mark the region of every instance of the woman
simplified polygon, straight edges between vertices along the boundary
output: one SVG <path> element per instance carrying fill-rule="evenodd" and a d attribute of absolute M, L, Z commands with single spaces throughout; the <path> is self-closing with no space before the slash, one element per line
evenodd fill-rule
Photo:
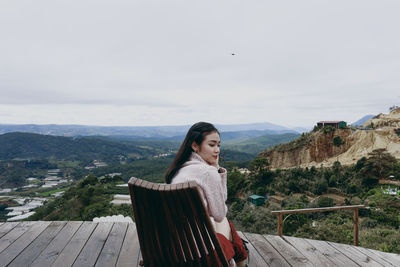
<path fill-rule="evenodd" d="M 237 266 L 245 266 L 245 261 L 247 254 L 242 241 L 231 224 L 226 217 L 227 211 L 227 207 L 225 203 L 227 199 L 227 171 L 218 164 L 220 148 L 220 136 L 218 131 L 212 124 L 204 122 L 198 122 L 191 127 L 188 132 L 173 162 L 166 173 L 166 182 L 174 184 L 190 181 L 195 181 L 199 186 L 201 195 L 224 252 L 233 267 L 236 261 Z"/>

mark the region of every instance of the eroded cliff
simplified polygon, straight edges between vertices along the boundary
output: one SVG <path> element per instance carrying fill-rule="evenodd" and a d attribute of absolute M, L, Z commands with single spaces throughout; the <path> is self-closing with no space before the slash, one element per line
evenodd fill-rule
<path fill-rule="evenodd" d="M 400 124 L 400 108 L 388 114 L 381 114 L 371 119 L 364 124 L 362 129 L 343 129 L 332 131 L 328 131 L 321 129 L 303 135 L 294 141 L 289 143 L 280 145 L 259 154 L 269 159 L 272 168 L 282 168 L 320 166 L 322 164 L 325 166 L 331 166 L 336 160 L 340 161 L 342 165 L 348 165 L 356 163 L 362 157 L 366 156 L 375 149 L 384 148 L 396 158 L 400 158 L 400 136 L 399 132 Z M 340 145 L 333 140 L 339 138 L 344 143 Z"/>

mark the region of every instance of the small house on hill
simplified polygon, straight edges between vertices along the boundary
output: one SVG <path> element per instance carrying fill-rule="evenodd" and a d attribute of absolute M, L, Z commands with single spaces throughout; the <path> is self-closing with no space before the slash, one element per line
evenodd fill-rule
<path fill-rule="evenodd" d="M 265 197 L 257 195 L 250 195 L 252 196 L 248 196 L 250 197 L 248 198 L 251 203 L 257 206 L 261 206 L 264 205 L 265 199 Z"/>
<path fill-rule="evenodd" d="M 317 122 L 317 126 L 320 127 L 331 126 L 335 128 L 336 129 L 341 129 L 347 127 L 347 123 L 344 121 L 319 121 L 321 122 Z"/>

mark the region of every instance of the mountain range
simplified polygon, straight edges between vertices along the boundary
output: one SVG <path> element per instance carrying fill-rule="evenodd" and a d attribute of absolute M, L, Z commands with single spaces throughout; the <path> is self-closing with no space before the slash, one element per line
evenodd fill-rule
<path fill-rule="evenodd" d="M 0 134 L 0 160 L 21 159 L 39 159 L 50 158 L 74 160 L 96 159 L 109 160 L 115 160 L 121 157 L 132 159 L 139 159 L 156 157 L 159 155 L 169 155 L 177 151 L 184 137 L 180 135 L 180 139 L 158 140 L 147 139 L 141 140 L 127 136 L 100 136 L 72 137 L 45 135 L 32 133 L 12 132 L 13 133 Z M 231 161 L 250 160 L 255 157 L 258 153 L 272 146 L 293 140 L 299 136 L 299 133 L 272 134 L 258 135 L 251 131 L 246 131 L 242 132 L 232 132 L 225 138 L 223 132 L 221 135 L 223 141 L 221 154 L 223 154 L 225 159 Z"/>
<path fill-rule="evenodd" d="M 375 116 L 376 115 L 367 115 L 357 121 L 351 124 L 351 125 L 355 126 L 359 126 L 363 124 L 367 121 Z"/>
<path fill-rule="evenodd" d="M 50 157 L 75 159 L 82 158 L 110 158 L 120 155 L 133 155 L 137 158 L 151 157 L 177 150 L 191 125 L 175 126 L 120 126 L 116 127 L 106 126 L 62 125 L 51 124 L 47 125 L 25 124 L 21 125 L 5 124 L 0 124 L 0 160 L 20 158 L 45 158 Z M 266 123 L 215 125 L 219 130 L 221 134 L 222 148 L 229 151 L 235 151 L 247 154 L 251 158 L 259 153 L 278 144 L 289 142 L 299 137 L 301 133 L 310 130 L 305 128 L 290 128 L 266 122 Z M 359 124 L 364 121 L 367 116 L 358 121 Z"/>
<path fill-rule="evenodd" d="M 52 158 L 72 160 L 92 159 L 97 159 L 108 160 L 120 156 L 130 156 L 134 158 L 140 158 L 155 154 L 155 148 L 126 144 L 93 138 L 77 138 L 57 136 L 44 135 L 29 133 L 12 132 L 0 135 L 0 160 L 21 159 L 39 159 Z"/>
<path fill-rule="evenodd" d="M 182 139 L 180 138 L 186 134 L 191 125 L 173 126 L 97 126 L 75 125 L 65 125 L 49 124 L 45 125 L 29 124 L 0 124 L 0 134 L 12 132 L 26 132 L 46 135 L 67 136 L 71 137 L 82 136 L 91 136 L 95 135 L 104 136 L 128 136 L 132 139 L 143 139 L 147 138 L 163 140 L 164 139 Z M 264 134 L 279 134 L 292 132 L 293 133 L 300 133 L 308 131 L 310 129 L 302 128 L 290 128 L 266 122 L 266 123 L 239 124 L 221 125 L 215 125 L 220 132 L 247 132 L 246 137 L 260 136 Z"/>

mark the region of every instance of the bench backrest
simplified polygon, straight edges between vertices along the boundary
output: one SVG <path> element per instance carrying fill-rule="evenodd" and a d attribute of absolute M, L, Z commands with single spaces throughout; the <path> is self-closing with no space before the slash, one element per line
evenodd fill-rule
<path fill-rule="evenodd" d="M 176 184 L 165 184 L 153 183 L 132 177 L 128 182 L 134 214 L 143 260 L 145 266 L 229 266 L 226 260 L 216 234 L 202 200 L 196 182 L 191 182 Z"/>

